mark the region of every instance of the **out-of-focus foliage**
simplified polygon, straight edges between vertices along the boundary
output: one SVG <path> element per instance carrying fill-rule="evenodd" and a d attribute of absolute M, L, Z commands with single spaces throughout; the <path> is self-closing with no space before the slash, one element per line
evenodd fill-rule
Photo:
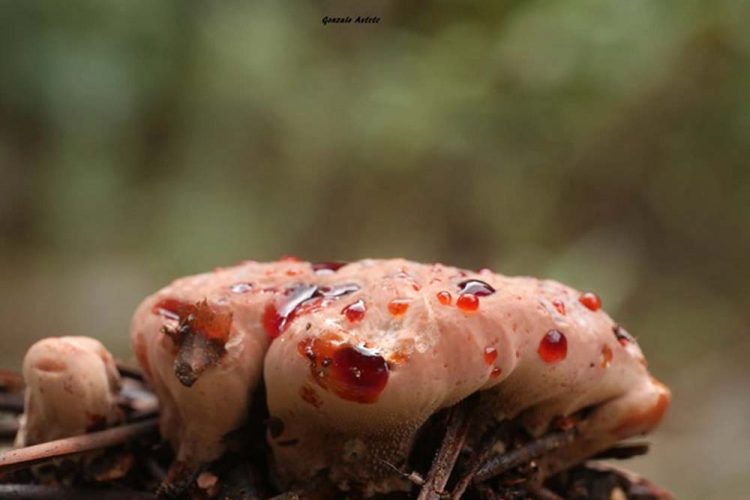
<path fill-rule="evenodd" d="M 750 6 L 741 0 L 454 1 L 387 2 L 9 2 L 0 3 L 0 353 L 4 366 L 17 367 L 27 345 L 40 336 L 68 332 L 98 336 L 121 355 L 128 355 L 127 322 L 139 299 L 174 277 L 249 258 L 261 260 L 288 254 L 317 259 L 399 256 L 555 278 L 601 293 L 608 311 L 638 335 L 654 371 L 675 388 L 675 405 L 653 452 L 639 467 L 687 498 L 730 498 L 748 491 L 749 458 L 737 445 L 748 440 L 747 373 L 738 368 L 750 353 L 750 265 L 750 30 Z M 379 25 L 321 25 L 322 15 L 381 15 Z"/>

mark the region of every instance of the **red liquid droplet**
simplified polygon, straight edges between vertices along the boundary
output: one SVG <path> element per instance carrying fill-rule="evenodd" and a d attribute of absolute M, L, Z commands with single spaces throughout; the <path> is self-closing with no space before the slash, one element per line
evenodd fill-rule
<path fill-rule="evenodd" d="M 389 374 L 387 361 L 373 350 L 360 346 L 352 346 L 348 344 L 338 344 L 338 337 L 334 334 L 324 335 L 320 337 L 300 342 L 298 349 L 299 353 L 311 361 L 310 368 L 311 375 L 320 386 L 331 391 L 343 399 L 368 404 L 375 403 L 387 384 Z"/>
<path fill-rule="evenodd" d="M 234 284 L 230 288 L 230 289 L 233 293 L 240 294 L 246 293 L 252 290 L 254 286 L 250 283 L 242 282 Z"/>
<path fill-rule="evenodd" d="M 466 312 L 473 312 L 479 309 L 479 300 L 476 295 L 470 293 L 466 293 L 459 296 L 456 303 L 457 307 L 462 310 Z"/>
<path fill-rule="evenodd" d="M 491 378 L 495 378 L 499 377 L 502 373 L 502 369 L 500 367 L 496 367 L 491 371 L 490 376 Z"/>
<path fill-rule="evenodd" d="M 168 298 L 160 301 L 152 307 L 152 313 L 157 314 L 167 319 L 179 321 L 181 316 L 186 316 L 189 305 L 188 303 L 175 299 Z"/>
<path fill-rule="evenodd" d="M 596 311 L 600 309 L 601 305 L 601 299 L 595 294 L 591 292 L 587 292 L 579 297 L 579 302 L 587 308 L 592 311 Z"/>
<path fill-rule="evenodd" d="M 498 353 L 496 348 L 494 347 L 486 347 L 484 351 L 484 360 L 487 365 L 492 365 L 495 361 L 497 359 Z"/>
<path fill-rule="evenodd" d="M 265 308 L 262 317 L 262 323 L 270 339 L 272 340 L 278 337 L 281 333 L 283 322 L 283 318 L 279 315 L 273 302 L 269 302 Z"/>
<path fill-rule="evenodd" d="M 313 271 L 317 274 L 331 274 L 337 271 L 348 264 L 347 262 L 337 261 L 327 262 L 315 263 L 311 264 Z"/>
<path fill-rule="evenodd" d="M 556 299 L 552 301 L 552 305 L 554 306 L 558 313 L 562 315 L 566 315 L 566 310 L 565 303 L 560 300 Z"/>
<path fill-rule="evenodd" d="M 548 332 L 545 335 L 539 343 L 538 351 L 537 351 L 542 360 L 548 363 L 555 363 L 564 360 L 567 354 L 567 341 L 565 335 L 558 330 L 553 329 Z"/>
<path fill-rule="evenodd" d="M 318 298 L 318 286 L 312 285 L 300 284 L 289 289 L 284 293 L 288 296 L 278 305 L 273 302 L 268 303 L 265 308 L 262 318 L 262 322 L 267 333 L 272 340 L 276 338 L 283 333 L 291 322 L 298 316 L 304 313 L 310 312 L 323 305 L 321 300 L 313 300 Z"/>
<path fill-rule="evenodd" d="M 396 317 L 402 316 L 406 313 L 409 308 L 410 300 L 406 299 L 392 299 L 388 304 L 388 310 L 390 314 Z"/>
<path fill-rule="evenodd" d="M 452 302 L 452 297 L 449 291 L 441 291 L 437 293 L 437 298 L 440 304 L 445 305 L 450 305 Z"/>
<path fill-rule="evenodd" d="M 480 280 L 471 280 L 467 280 L 459 283 L 459 294 L 472 294 L 479 297 L 488 296 L 495 293 L 497 291 L 494 288 L 485 282 Z"/>
<path fill-rule="evenodd" d="M 360 299 L 351 304 L 348 305 L 341 311 L 345 316 L 349 322 L 355 323 L 360 321 L 364 318 L 366 311 L 366 305 L 364 300 Z"/>

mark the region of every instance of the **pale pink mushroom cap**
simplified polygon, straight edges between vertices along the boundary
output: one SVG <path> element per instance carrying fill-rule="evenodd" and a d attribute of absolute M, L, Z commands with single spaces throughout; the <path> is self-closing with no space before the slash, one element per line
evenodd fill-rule
<path fill-rule="evenodd" d="M 117 403 L 120 386 L 120 378 L 111 355 L 99 341 L 91 338 L 75 336 L 44 338 L 31 346 L 24 359 L 23 372 L 26 385 L 25 400 L 25 411 L 16 440 L 17 446 L 26 446 L 82 434 L 114 425 L 122 420 L 122 413 Z"/>
<path fill-rule="evenodd" d="M 632 339 L 618 341 L 615 322 L 600 309 L 591 310 L 578 301 L 582 294 L 559 283 L 531 278 L 510 278 L 486 271 L 476 273 L 439 265 L 424 265 L 402 260 L 356 262 L 342 268 L 335 274 L 338 281 L 359 283 L 363 288 L 347 297 L 343 305 L 363 300 L 367 310 L 362 321 L 349 321 L 340 304 L 317 311 L 292 323 L 288 330 L 272 344 L 264 362 L 269 412 L 283 423 L 284 432 L 270 440 L 274 453 L 276 468 L 282 482 L 304 481 L 327 467 L 335 480 L 373 479 L 372 487 L 383 491 L 392 487 L 393 471 L 386 463 L 401 465 L 410 450 L 417 429 L 436 411 L 450 406 L 478 391 L 483 391 L 481 412 L 485 419 L 520 418 L 535 435 L 547 430 L 552 420 L 603 402 L 630 397 L 627 410 L 603 406 L 593 424 L 592 445 L 577 444 L 576 458 L 601 449 L 622 438 L 625 413 L 635 415 L 629 434 L 642 432 L 657 422 L 661 415 L 639 417 L 653 407 L 666 407 L 662 400 L 669 394 L 649 377 L 641 351 Z M 335 375 L 316 354 L 299 347 L 328 336 L 333 346 L 365 346 L 387 363 L 387 381 L 375 400 L 365 404 L 337 393 L 326 380 Z M 460 298 L 468 280 L 476 280 L 474 297 Z M 395 314 L 394 302 L 408 305 L 403 314 Z M 560 347 L 559 336 L 565 337 L 565 352 Z"/>

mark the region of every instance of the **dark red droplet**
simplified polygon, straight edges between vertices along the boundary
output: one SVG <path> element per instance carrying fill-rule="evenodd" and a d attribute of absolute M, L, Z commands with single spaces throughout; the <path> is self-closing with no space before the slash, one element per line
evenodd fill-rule
<path fill-rule="evenodd" d="M 548 363 L 554 363 L 559 362 L 565 359 L 567 354 L 567 341 L 565 335 L 558 330 L 554 329 L 548 331 L 539 343 L 538 351 L 537 351 L 542 360 Z"/>
<path fill-rule="evenodd" d="M 388 369 L 386 360 L 371 350 L 361 347 L 345 346 L 336 350 L 330 369 L 330 382 L 335 393 L 345 399 L 365 403 L 374 403 L 386 385 L 388 378 Z"/>
<path fill-rule="evenodd" d="M 458 284 L 460 294 L 472 294 L 479 297 L 491 295 L 497 291 L 492 286 L 482 280 L 471 279 L 469 280 L 465 280 Z"/>
<path fill-rule="evenodd" d="M 339 343 L 340 339 L 334 334 L 324 335 L 320 337 L 303 341 L 298 346 L 298 352 L 310 360 L 310 373 L 318 385 L 344 399 L 361 403 L 368 404 L 375 403 L 387 384 L 389 374 L 387 361 L 376 352 L 363 346 L 353 346 L 347 343 Z"/>
<path fill-rule="evenodd" d="M 267 304 L 263 314 L 262 321 L 267 333 L 272 340 L 276 338 L 284 332 L 293 319 L 303 311 L 300 308 L 304 305 L 312 306 L 319 305 L 321 302 L 313 303 L 307 303 L 319 295 L 317 285 L 303 284 L 299 284 L 290 288 L 285 291 L 285 296 L 278 304 L 273 301 Z M 303 312 L 309 312 L 315 307 L 306 307 Z"/>
<path fill-rule="evenodd" d="M 445 305 L 450 305 L 452 302 L 452 297 L 450 293 L 450 292 L 443 290 L 445 291 L 441 291 L 436 294 L 438 300 L 440 304 Z"/>
<path fill-rule="evenodd" d="M 558 313 L 562 315 L 566 315 L 566 309 L 565 304 L 562 300 L 556 299 L 552 301 L 552 305 L 554 306 Z"/>
<path fill-rule="evenodd" d="M 361 321 L 364 317 L 366 312 L 366 305 L 364 300 L 360 299 L 348 305 L 341 311 L 345 316 L 349 322 L 354 323 Z"/>
<path fill-rule="evenodd" d="M 496 348 L 489 346 L 491 347 L 486 347 L 484 350 L 484 360 L 487 365 L 492 365 L 495 361 L 497 359 L 498 353 Z"/>
<path fill-rule="evenodd" d="M 473 312 L 479 309 L 479 300 L 477 296 L 470 293 L 466 293 L 459 296 L 456 303 L 457 307 L 463 311 L 468 312 Z"/>
<path fill-rule="evenodd" d="M 159 315 L 167 319 L 179 321 L 181 316 L 185 316 L 190 304 L 186 302 L 171 298 L 167 298 L 160 301 L 152 307 L 152 313 Z"/>
<path fill-rule="evenodd" d="M 587 308 L 592 311 L 598 311 L 601 307 L 601 300 L 598 295 L 591 292 L 586 292 L 579 297 L 579 302 Z"/>
<path fill-rule="evenodd" d="M 491 378 L 495 378 L 499 377 L 502 373 L 502 369 L 500 367 L 496 367 L 491 371 L 490 376 Z"/>
<path fill-rule="evenodd" d="M 404 315 L 407 311 L 409 307 L 410 300 L 406 299 L 392 299 L 388 304 L 388 309 L 389 313 L 395 317 L 399 317 Z"/>
<path fill-rule="evenodd" d="M 272 340 L 278 337 L 282 333 L 283 318 L 278 313 L 275 305 L 273 302 L 269 302 L 265 308 L 262 317 L 262 323 L 270 339 Z"/>
<path fill-rule="evenodd" d="M 337 271 L 348 264 L 347 262 L 339 261 L 332 261 L 330 262 L 325 262 L 315 263 L 311 264 L 313 271 L 317 274 L 331 274 Z"/>

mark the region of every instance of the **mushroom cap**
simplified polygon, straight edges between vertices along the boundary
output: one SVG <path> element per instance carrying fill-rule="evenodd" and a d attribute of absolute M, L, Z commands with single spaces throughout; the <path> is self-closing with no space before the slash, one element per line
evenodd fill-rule
<path fill-rule="evenodd" d="M 160 432 L 177 450 L 179 460 L 192 465 L 198 465 L 218 458 L 225 449 L 224 436 L 245 423 L 253 394 L 260 380 L 265 353 L 271 340 L 262 325 L 264 306 L 285 287 L 290 277 L 287 273 L 302 267 L 295 262 L 280 263 L 275 265 L 246 262 L 238 266 L 179 279 L 145 299 L 136 310 L 131 325 L 131 337 L 135 353 L 147 379 L 160 401 Z M 218 317 L 232 318 L 223 328 L 195 328 L 195 335 L 179 338 L 164 333 L 179 330 L 181 321 L 200 309 Z M 191 350 L 202 353 L 213 348 L 217 354 L 199 373 L 179 377 L 176 362 L 194 340 L 199 346 Z M 311 279 L 313 272 L 307 267 L 304 274 L 300 269 L 300 279 Z M 209 336 L 202 330 L 211 330 Z"/>
<path fill-rule="evenodd" d="M 25 410 L 16 440 L 17 446 L 26 446 L 81 434 L 113 425 L 121 421 L 123 415 L 117 403 L 120 386 L 120 378 L 112 357 L 100 342 L 92 338 L 77 336 L 43 338 L 31 346 L 24 359 L 23 374 L 26 383 Z"/>
<path fill-rule="evenodd" d="M 545 433 L 554 419 L 619 396 L 649 377 L 638 344 L 620 345 L 614 333 L 615 322 L 600 309 L 593 311 L 580 302 L 581 293 L 557 282 L 524 277 L 512 278 L 485 271 L 477 273 L 447 266 L 419 264 L 400 259 L 383 261 L 369 260 L 352 263 L 336 271 L 336 281 L 361 285 L 343 301 L 299 318 L 269 347 L 264 366 L 269 412 L 282 423 L 283 432 L 269 437 L 279 478 L 285 483 L 304 482 L 326 468 L 334 479 L 363 482 L 380 491 L 394 488 L 393 464 L 402 464 L 407 458 L 418 429 L 431 415 L 481 390 L 482 397 L 476 429 L 482 429 L 497 419 L 520 418 L 533 434 Z M 363 318 L 350 321 L 345 308 L 361 301 L 367 309 Z M 566 351 L 555 353 L 557 343 L 544 341 L 550 335 L 564 338 Z M 549 342 L 551 355 L 541 347 Z"/>

